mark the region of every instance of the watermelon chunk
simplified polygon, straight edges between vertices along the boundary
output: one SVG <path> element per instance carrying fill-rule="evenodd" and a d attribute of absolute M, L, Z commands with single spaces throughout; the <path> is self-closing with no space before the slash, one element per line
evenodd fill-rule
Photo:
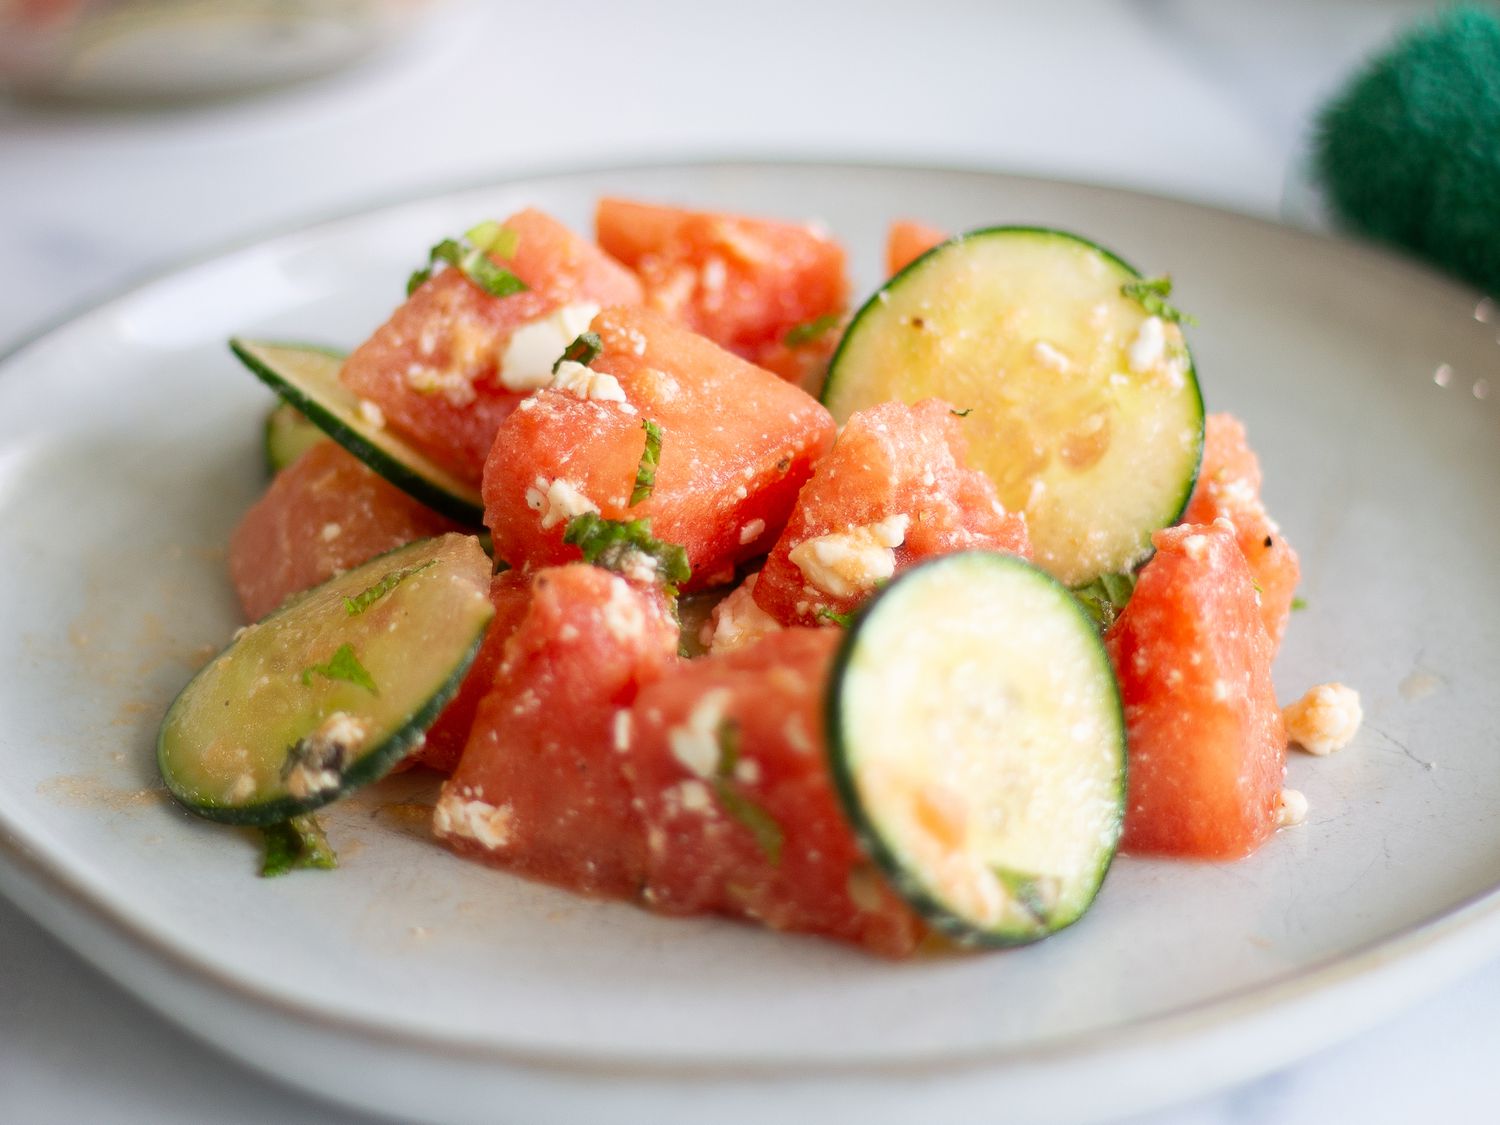
<path fill-rule="evenodd" d="M 340 378 L 357 394 L 377 405 L 390 425 L 440 464 L 469 482 L 478 484 L 496 429 L 528 390 L 509 389 L 500 379 L 499 363 L 515 331 L 572 305 L 590 306 L 582 321 L 603 305 L 639 303 L 643 294 L 635 276 L 596 247 L 539 210 L 527 209 L 509 217 L 503 224 L 517 236 L 514 257 L 503 263 L 529 286 L 528 290 L 500 298 L 488 295 L 455 269 L 443 269 L 418 288 L 346 362 Z"/>
<path fill-rule="evenodd" d="M 1206 417 L 1203 462 L 1195 489 L 1184 515 L 1183 523 L 1206 524 L 1224 517 L 1232 523 L 1259 593 L 1262 619 L 1275 647 L 1281 645 L 1300 575 L 1299 557 L 1268 513 L 1260 497 L 1262 477 L 1258 459 L 1249 446 L 1243 423 L 1229 414 L 1216 414 Z"/>
<path fill-rule="evenodd" d="M 690 211 L 605 197 L 596 208 L 596 230 L 600 246 L 640 274 L 647 304 L 743 357 L 758 362 L 763 353 L 780 345 L 794 327 L 845 310 L 849 290 L 843 249 L 827 235 L 805 225 L 727 214 Z"/>
<path fill-rule="evenodd" d="M 246 512 L 230 538 L 227 567 L 247 620 L 259 620 L 289 598 L 377 555 L 416 540 L 462 529 L 389 483 L 330 440 L 314 446 L 276 476 L 266 493 Z"/>
<path fill-rule="evenodd" d="M 845 614 L 857 607 L 880 583 L 924 559 L 964 549 L 992 549 L 1030 557 L 1024 515 L 1004 511 L 987 476 L 965 466 L 966 448 L 961 421 L 945 401 L 931 399 L 912 405 L 890 401 L 852 415 L 831 451 L 819 461 L 763 568 L 753 593 L 757 603 L 783 624 L 816 624 L 830 615 Z"/>
<path fill-rule="evenodd" d="M 931 248 L 947 240 L 950 235 L 939 229 L 913 220 L 896 220 L 889 226 L 886 250 L 886 266 L 888 275 L 894 275 Z"/>
<path fill-rule="evenodd" d="M 1129 760 L 1126 814 L 1122 847 L 1128 851 L 1207 859 L 1234 859 L 1256 850 L 1277 828 L 1287 742 L 1270 672 L 1275 649 L 1261 616 L 1249 567 L 1228 523 L 1184 525 L 1159 531 L 1152 537 L 1157 552 L 1141 571 L 1133 595 L 1105 638 L 1118 677 L 1126 716 Z"/>
<path fill-rule="evenodd" d="M 506 641 L 491 689 L 479 703 L 467 745 L 456 770 L 444 786 L 433 818 L 436 835 L 456 851 L 584 894 L 634 898 L 645 880 L 646 850 L 644 830 L 615 750 L 616 714 L 633 702 L 638 690 L 676 660 L 678 628 L 659 593 L 640 590 L 618 576 L 588 565 L 541 569 L 529 579 L 530 597 L 521 620 Z"/>
<path fill-rule="evenodd" d="M 492 689 L 507 641 L 517 628 L 530 605 L 530 580 L 515 571 L 503 571 L 491 580 L 490 597 L 496 611 L 487 629 L 485 638 L 458 692 L 427 732 L 423 742 L 412 751 L 411 760 L 448 774 L 457 767 L 473 727 L 479 704 Z"/>
<path fill-rule="evenodd" d="M 611 309 L 593 321 L 604 350 L 590 365 L 596 374 L 610 376 L 624 401 L 585 398 L 559 390 L 542 390 L 501 424 L 484 477 L 483 494 L 498 556 L 517 566 L 547 566 L 580 558 L 578 548 L 562 542 L 568 519 L 590 509 L 610 519 L 650 518 L 655 537 L 684 546 L 694 569 L 693 587 L 712 583 L 739 562 L 764 552 L 783 525 L 815 459 L 833 442 L 832 416 L 811 397 L 663 317 L 644 309 Z M 649 498 L 630 504 L 646 440 L 643 424 L 648 418 L 661 428 L 660 461 Z"/>
<path fill-rule="evenodd" d="M 852 942 L 889 957 L 911 954 L 925 927 L 885 883 L 865 857 L 843 817 L 827 771 L 822 714 L 824 689 L 837 637 L 831 630 L 793 629 L 769 635 L 748 647 L 682 664 L 643 689 L 631 709 L 626 761 L 646 829 L 648 849 L 645 901 L 652 909 L 671 914 L 714 912 L 754 920 L 774 929 L 813 933 Z"/>

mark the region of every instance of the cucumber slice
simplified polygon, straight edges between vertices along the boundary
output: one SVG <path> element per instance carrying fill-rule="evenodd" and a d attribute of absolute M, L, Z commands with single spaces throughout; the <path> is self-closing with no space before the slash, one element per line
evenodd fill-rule
<path fill-rule="evenodd" d="M 1201 455 L 1204 410 L 1192 362 L 1179 328 L 1121 292 L 1139 274 L 1113 254 L 1073 235 L 1043 228 L 997 227 L 966 234 L 936 247 L 897 274 L 857 313 L 832 362 L 823 400 L 841 424 L 852 412 L 892 399 L 913 402 L 936 395 L 964 412 L 972 462 L 991 477 L 1006 508 L 1026 513 L 1037 561 L 1067 585 L 1082 585 L 1103 574 L 1129 571 L 1149 554 L 1151 532 L 1176 521 L 1191 495 Z"/>
<path fill-rule="evenodd" d="M 300 344 L 230 340 L 231 350 L 250 370 L 311 421 L 376 472 L 423 503 L 458 522 L 478 526 L 482 521 L 484 504 L 479 491 L 445 469 L 379 423 L 361 413 L 359 399 L 338 380 L 344 356 L 335 350 Z"/>
<path fill-rule="evenodd" d="M 311 447 L 329 438 L 323 430 L 308 420 L 302 413 L 289 403 L 281 402 L 268 414 L 264 428 L 264 454 L 269 473 L 273 475 L 291 464 Z"/>
<path fill-rule="evenodd" d="M 381 777 L 407 753 L 456 692 L 476 654 L 494 610 L 488 594 L 491 564 L 472 536 L 451 534 L 401 547 L 334 578 L 247 629 L 188 684 L 169 709 L 158 736 L 158 766 L 171 793 L 191 811 L 208 819 L 268 826 L 314 810 L 355 787 Z"/>
<path fill-rule="evenodd" d="M 966 552 L 939 558 L 913 568 L 879 593 L 853 623 L 834 663 L 828 698 L 828 739 L 832 777 L 858 837 L 901 895 L 938 929 L 964 945 L 1001 946 L 1032 942 L 1076 921 L 1092 902 L 1116 849 L 1122 828 L 1125 792 L 1125 728 L 1118 686 L 1100 639 L 1076 600 L 1049 575 L 1017 557 L 989 552 Z"/>

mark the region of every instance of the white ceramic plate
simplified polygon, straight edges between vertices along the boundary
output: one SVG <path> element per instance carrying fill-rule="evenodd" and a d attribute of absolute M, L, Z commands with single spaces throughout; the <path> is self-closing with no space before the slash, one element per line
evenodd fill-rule
<path fill-rule="evenodd" d="M 1500 948 L 1499 604 L 1493 571 L 1500 547 L 1500 349 L 1476 295 L 1382 253 L 1200 207 L 1116 191 L 966 172 L 839 166 L 710 165 L 580 173 L 475 189 L 349 217 L 257 243 L 154 281 L 33 342 L 4 362 L 0 397 L 0 813 L 0 887 L 148 1002 L 239 1058 L 297 1085 L 380 1112 L 456 1120 L 620 1120 L 911 1119 L 1074 1118 L 1157 1105 L 1274 1067 L 1386 1013 Z M 622 905 L 589 903 L 455 859 L 423 836 L 423 782 L 397 778 L 327 816 L 345 862 L 340 872 L 258 881 L 250 836 L 197 821 L 162 800 L 151 757 L 155 725 L 170 695 L 237 624 L 222 557 L 229 530 L 263 485 L 258 442 L 266 395 L 228 356 L 230 333 L 357 342 L 398 302 L 405 277 L 437 237 L 532 202 L 583 228 L 603 191 L 824 220 L 851 246 L 861 289 L 875 282 L 886 219 L 913 215 L 953 228 L 1012 221 L 1071 227 L 1178 281 L 1209 406 L 1242 415 L 1266 464 L 1268 500 L 1303 557 L 1307 611 L 1296 615 L 1277 672 L 1284 698 L 1331 678 L 1359 687 L 1368 717 L 1356 745 L 1327 761 L 1294 757 L 1289 780 L 1311 799 L 1311 820 L 1237 865 L 1118 862 L 1093 912 L 1074 929 L 1024 951 L 889 964 L 816 939 L 778 936 L 719 920 L 665 920 Z"/>

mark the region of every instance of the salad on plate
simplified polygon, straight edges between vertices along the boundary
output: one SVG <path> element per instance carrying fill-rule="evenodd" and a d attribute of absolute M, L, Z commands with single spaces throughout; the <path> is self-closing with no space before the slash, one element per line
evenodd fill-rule
<path fill-rule="evenodd" d="M 430 818 L 434 841 L 508 873 L 670 914 L 720 914 L 902 957 L 932 945 L 1001 946 L 1033 942 L 1078 921 L 1097 895 L 1117 850 L 1216 862 L 1242 858 L 1306 815 L 1306 801 L 1283 785 L 1288 741 L 1321 755 L 1349 743 L 1361 719 L 1357 693 L 1326 683 L 1283 711 L 1270 670 L 1298 598 L 1299 558 L 1260 500 L 1261 466 L 1233 416 L 1207 414 L 1169 278 L 1144 276 L 1102 247 L 1062 230 L 996 225 L 955 236 L 909 220 L 890 225 L 886 282 L 851 314 L 844 249 L 818 226 L 603 198 L 592 242 L 533 208 L 438 242 L 408 280 L 406 301 L 351 354 L 308 344 L 235 339 L 233 352 L 282 399 L 264 423 L 270 485 L 232 534 L 228 568 L 249 625 L 183 689 L 161 725 L 157 760 L 172 795 L 199 816 L 263 830 L 266 875 L 337 863 L 316 810 L 395 769 L 424 768 L 447 776 Z"/>

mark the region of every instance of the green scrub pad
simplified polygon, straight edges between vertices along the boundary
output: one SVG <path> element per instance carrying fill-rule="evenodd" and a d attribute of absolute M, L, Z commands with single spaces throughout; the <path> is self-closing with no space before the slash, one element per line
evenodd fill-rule
<path fill-rule="evenodd" d="M 1338 218 L 1348 228 L 1409 249 L 1492 294 L 1500 295 L 1500 13 L 1492 6 L 1467 5 L 1447 12 L 1413 30 L 1368 64 L 1320 114 L 1314 145 L 1314 169 Z"/>

